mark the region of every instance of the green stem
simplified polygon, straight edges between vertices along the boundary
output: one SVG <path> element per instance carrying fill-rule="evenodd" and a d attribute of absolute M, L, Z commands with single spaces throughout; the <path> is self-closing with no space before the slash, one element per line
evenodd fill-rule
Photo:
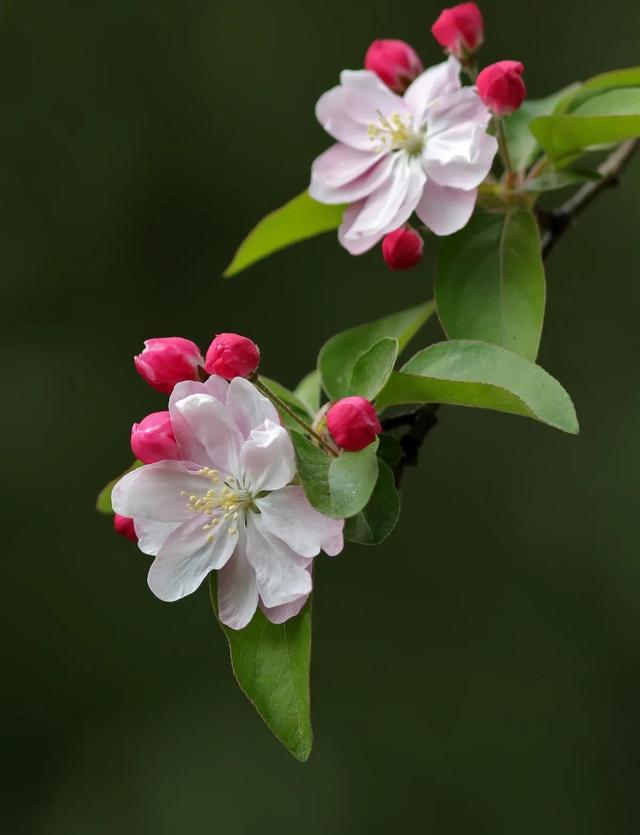
<path fill-rule="evenodd" d="M 512 189 L 515 179 L 515 171 L 513 167 L 508 147 L 504 126 L 504 122 L 501 117 L 495 116 L 494 121 L 496 129 L 496 137 L 498 144 L 500 154 L 507 176 L 507 187 Z"/>
<path fill-rule="evenodd" d="M 256 375 L 252 380 L 253 384 L 282 411 L 295 421 L 325 449 L 329 453 L 336 458 L 339 454 L 314 430 L 301 418 L 279 397 L 265 384 Z"/>

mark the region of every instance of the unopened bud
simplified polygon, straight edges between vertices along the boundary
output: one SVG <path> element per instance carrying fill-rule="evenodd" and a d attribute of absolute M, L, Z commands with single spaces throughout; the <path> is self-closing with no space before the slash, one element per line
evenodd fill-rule
<path fill-rule="evenodd" d="M 260 352 L 258 346 L 248 338 L 234 333 L 223 333 L 217 335 L 212 342 L 206 354 L 205 368 L 208 373 L 218 375 L 228 380 L 238 377 L 249 377 L 253 375 L 260 363 Z"/>
<path fill-rule="evenodd" d="M 170 393 L 178 382 L 189 380 L 198 380 L 198 367 L 203 365 L 204 361 L 199 348 L 190 340 L 178 337 L 146 339 L 144 350 L 134 358 L 135 367 L 142 378 L 155 389 L 163 393 Z"/>
<path fill-rule="evenodd" d="M 438 43 L 450 53 L 463 61 L 467 59 L 477 50 L 484 40 L 484 25 L 482 15 L 477 5 L 472 2 L 459 4 L 451 8 L 444 9 L 432 27 L 431 31 Z"/>
<path fill-rule="evenodd" d="M 523 64 L 517 61 L 505 60 L 493 64 L 483 69 L 479 74 L 476 82 L 479 96 L 487 107 L 498 117 L 510 114 L 519 108 L 526 97 L 526 88 L 522 76 L 524 69 Z"/>
<path fill-rule="evenodd" d="M 423 65 L 418 55 L 410 45 L 401 40 L 374 40 L 366 52 L 364 64 L 366 69 L 376 73 L 381 80 L 394 91 L 402 93 L 415 78 L 423 72 Z"/>
<path fill-rule="evenodd" d="M 337 401 L 329 410 L 327 414 L 327 425 L 332 437 L 339 447 L 352 452 L 359 451 L 370 445 L 382 429 L 375 410 L 370 401 L 360 396 L 350 396 Z"/>
<path fill-rule="evenodd" d="M 151 413 L 141 421 L 133 425 L 131 433 L 131 448 L 134 455 L 146 465 L 165 460 L 175 460 L 179 458 L 179 454 L 171 423 L 169 411 Z"/>
<path fill-rule="evenodd" d="M 125 537 L 137 543 L 138 539 L 135 530 L 133 518 L 126 517 L 116 513 L 113 519 L 114 529 L 116 533 Z"/>
<path fill-rule="evenodd" d="M 420 234 L 414 229 L 407 225 L 387 234 L 382 241 L 382 252 L 385 263 L 392 270 L 405 270 L 410 269 L 417 265 L 422 258 L 424 242 Z"/>

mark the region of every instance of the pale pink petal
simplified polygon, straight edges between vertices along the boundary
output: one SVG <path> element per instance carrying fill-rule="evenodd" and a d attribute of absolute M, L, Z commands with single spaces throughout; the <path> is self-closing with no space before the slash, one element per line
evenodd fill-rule
<path fill-rule="evenodd" d="M 441 97 L 437 99 L 429 109 L 427 114 L 428 130 L 428 135 L 431 136 L 458 124 L 465 123 L 471 123 L 486 128 L 491 118 L 491 114 L 478 95 L 475 87 L 463 87 Z"/>
<path fill-rule="evenodd" d="M 363 235 L 353 239 L 349 234 L 358 216 L 364 205 L 365 200 L 361 200 L 348 207 L 343 216 L 342 223 L 338 230 L 338 237 L 341 244 L 351 255 L 360 255 L 374 247 L 384 236 L 384 231 L 380 231 L 368 236 Z"/>
<path fill-rule="evenodd" d="M 269 533 L 264 527 L 258 514 L 250 513 L 247 518 L 247 558 L 255 570 L 259 593 L 265 605 L 270 608 L 294 601 L 301 596 L 310 593 L 312 586 L 311 574 L 306 570 L 309 561 L 299 556 L 283 542 Z"/>
<path fill-rule="evenodd" d="M 404 94 L 404 100 L 414 116 L 414 126 L 418 127 L 422 124 L 428 107 L 434 104 L 437 99 L 460 88 L 460 63 L 451 55 L 447 61 L 429 68 L 413 81 Z"/>
<path fill-rule="evenodd" d="M 323 515 L 312 507 L 301 487 L 292 485 L 272 493 L 255 502 L 261 512 L 261 520 L 265 530 L 282 540 L 296 553 L 305 557 L 314 557 L 322 550 L 333 557 L 343 549 L 343 533 L 344 521 Z"/>
<path fill-rule="evenodd" d="M 171 533 L 182 523 L 176 522 L 167 523 L 138 517 L 134 522 L 134 527 L 138 540 L 138 546 L 142 553 L 152 556 L 156 556 L 162 546 Z"/>
<path fill-rule="evenodd" d="M 248 438 L 252 431 L 261 426 L 267 419 L 279 425 L 280 420 L 277 410 L 270 400 L 263 395 L 247 380 L 241 377 L 235 377 L 229 385 L 226 402 L 227 408 L 244 439 Z"/>
<path fill-rule="evenodd" d="M 424 168 L 429 178 L 435 180 L 439 185 L 465 189 L 476 189 L 490 172 L 497 149 L 497 142 L 495 137 L 486 134 L 483 128 L 468 123 L 453 127 L 441 133 L 428 142 L 423 159 Z"/>
<path fill-rule="evenodd" d="M 225 405 L 211 395 L 205 394 L 193 394 L 174 403 L 174 409 L 184 421 L 180 426 L 180 432 L 186 426 L 195 440 L 204 448 L 211 467 L 218 470 L 223 474 L 234 473 L 238 470 L 238 457 L 243 438 L 233 418 Z"/>
<path fill-rule="evenodd" d="M 417 215 L 429 229 L 437 235 L 443 236 L 452 234 L 465 226 L 470 218 L 476 202 L 477 193 L 476 189 L 464 190 L 437 185 L 433 180 L 429 180 L 426 185 L 421 199 L 416 209 Z"/>
<path fill-rule="evenodd" d="M 252 619 L 258 604 L 258 591 L 255 572 L 246 555 L 246 533 L 243 526 L 240 531 L 240 535 L 236 549 L 233 555 L 217 575 L 218 616 L 222 623 L 233 629 L 238 630 L 244 628 Z"/>
<path fill-rule="evenodd" d="M 341 74 L 340 78 L 343 91 L 343 99 L 345 110 L 354 121 L 367 127 L 371 124 L 378 124 L 381 114 L 388 118 L 395 114 L 405 117 L 409 116 L 411 112 L 404 100 L 389 89 L 379 78 L 376 73 L 366 70 L 344 70 Z"/>
<path fill-rule="evenodd" d="M 176 529 L 166 541 L 150 568 L 148 575 L 148 585 L 152 592 L 160 599 L 166 602 L 172 602 L 182 598 L 196 590 L 211 570 L 224 566 L 233 552 L 238 538 L 238 533 L 231 534 L 228 529 L 228 523 L 222 523 L 211 541 L 209 541 L 210 531 L 202 531 L 207 517 L 200 515 Z"/>
<path fill-rule="evenodd" d="M 240 454 L 240 464 L 244 486 L 256 494 L 263 490 L 279 490 L 292 480 L 295 474 L 295 453 L 288 432 L 280 425 L 268 420 L 254 430 L 242 446 Z"/>
<path fill-rule="evenodd" d="M 325 130 L 335 139 L 354 148 L 370 152 L 372 145 L 367 126 L 354 120 L 346 109 L 345 104 L 345 92 L 343 86 L 337 86 L 322 95 L 316 105 L 316 117 Z"/>
<path fill-rule="evenodd" d="M 210 463 L 204 446 L 194 435 L 188 423 L 176 408 L 176 403 L 194 394 L 202 394 L 211 395 L 224 404 L 226 400 L 229 383 L 221 377 L 213 375 L 205 382 L 187 381 L 179 383 L 175 386 L 169 400 L 169 409 L 173 431 L 177 442 L 180 453 L 183 459 L 206 465 Z"/>
<path fill-rule="evenodd" d="M 388 177 L 393 165 L 393 160 L 390 154 L 369 153 L 355 150 L 338 142 L 316 159 L 313 164 L 309 193 L 312 198 L 326 204 L 336 204 L 351 203 L 369 195 Z M 362 159 L 356 159 L 351 155 L 356 155 Z"/>
<path fill-rule="evenodd" d="M 124 516 L 164 522 L 180 522 L 190 517 L 193 511 L 188 508 L 187 496 L 194 494 L 202 496 L 211 485 L 209 480 L 197 474 L 196 466 L 182 461 L 161 461 L 132 471 L 117 482 L 112 493 L 112 504 L 115 512 Z"/>
<path fill-rule="evenodd" d="M 289 603 L 269 608 L 265 606 L 262 600 L 259 601 L 259 605 L 266 618 L 272 623 L 277 625 L 285 622 L 291 618 L 296 616 L 302 609 L 308 599 L 309 595 L 304 595 Z"/>

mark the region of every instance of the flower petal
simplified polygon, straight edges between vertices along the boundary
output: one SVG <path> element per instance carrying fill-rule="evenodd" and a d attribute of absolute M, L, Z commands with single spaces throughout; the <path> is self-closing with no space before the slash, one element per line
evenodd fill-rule
<path fill-rule="evenodd" d="M 205 449 L 208 461 L 212 467 L 225 474 L 238 472 L 238 457 L 243 438 L 230 412 L 219 400 L 209 394 L 193 394 L 174 403 L 175 410 L 186 424 L 194 439 Z M 181 422 L 181 430 L 186 427 Z"/>
<path fill-rule="evenodd" d="M 427 117 L 429 137 L 453 126 L 464 123 L 471 123 L 486 128 L 491 118 L 491 113 L 480 98 L 475 87 L 463 87 L 440 97 L 429 107 Z"/>
<path fill-rule="evenodd" d="M 176 408 L 176 403 L 194 394 L 207 394 L 213 396 L 222 403 L 226 403 L 227 394 L 229 383 L 221 377 L 213 375 L 205 382 L 187 381 L 179 383 L 175 386 L 169 400 L 169 409 L 173 431 L 182 459 L 206 465 L 210 464 L 205 447 L 194 435 L 188 422 Z"/>
<path fill-rule="evenodd" d="M 308 561 L 298 555 L 279 539 L 271 535 L 264 527 L 259 515 L 251 513 L 247 518 L 247 558 L 255 570 L 258 589 L 265 606 L 270 608 L 294 601 L 301 596 L 310 593 L 312 586 L 311 576 L 307 570 Z"/>
<path fill-rule="evenodd" d="M 269 399 L 264 396 L 247 380 L 241 377 L 236 377 L 231 382 L 228 389 L 226 404 L 228 410 L 244 439 L 248 438 L 253 430 L 259 427 L 267 420 L 279 425 L 280 421 L 276 408 Z"/>
<path fill-rule="evenodd" d="M 163 544 L 169 536 L 181 523 L 177 522 L 159 522 L 155 520 L 145 519 L 138 517 L 134 523 L 134 527 L 138 540 L 138 546 L 142 553 L 152 556 L 156 556 Z"/>
<path fill-rule="evenodd" d="M 434 103 L 436 99 L 460 88 L 460 64 L 455 57 L 450 56 L 448 60 L 429 68 L 415 79 L 407 89 L 404 95 L 404 100 L 414 115 L 414 125 L 418 127 L 423 122 L 427 108 Z"/>
<path fill-rule="evenodd" d="M 161 461 L 132 471 L 117 482 L 112 493 L 112 503 L 115 512 L 136 519 L 140 518 L 162 522 L 183 522 L 194 512 L 189 509 L 186 497 L 182 493 L 201 495 L 210 487 L 210 481 L 196 474 L 195 465 L 180 461 Z"/>
<path fill-rule="evenodd" d="M 476 201 L 477 193 L 476 189 L 466 190 L 437 185 L 433 180 L 428 180 L 421 199 L 416 209 L 417 216 L 437 235 L 443 236 L 452 234 L 465 226 L 471 217 Z"/>
<path fill-rule="evenodd" d="M 354 121 L 366 127 L 373 123 L 378 123 L 381 113 L 387 117 L 396 114 L 405 117 L 410 115 L 410 109 L 402 98 L 390 90 L 373 71 L 366 70 L 343 70 L 340 76 L 345 110 Z"/>
<path fill-rule="evenodd" d="M 258 591 L 255 571 L 246 556 L 246 530 L 242 527 L 235 552 L 223 568 L 218 572 L 217 581 L 218 616 L 222 623 L 231 628 L 237 630 L 244 628 L 251 620 L 256 610 L 258 603 Z"/>
<path fill-rule="evenodd" d="M 344 520 L 334 519 L 320 513 L 312 507 L 301 487 L 292 485 L 272 493 L 255 502 L 261 512 L 261 521 L 264 529 L 284 542 L 299 555 L 306 557 L 315 557 L 322 549 L 331 556 L 337 555 L 344 548 L 343 535 Z"/>
<path fill-rule="evenodd" d="M 424 168 L 428 176 L 441 186 L 449 186 L 468 190 L 477 188 L 490 172 L 497 149 L 497 142 L 495 137 L 488 135 L 481 126 L 468 123 L 454 127 L 442 132 L 428 142 L 423 161 Z"/>
<path fill-rule="evenodd" d="M 302 609 L 308 599 L 309 595 L 304 595 L 291 602 L 270 608 L 265 606 L 261 599 L 259 605 L 266 618 L 272 623 L 277 625 L 283 623 L 291 618 L 296 616 Z"/>
<path fill-rule="evenodd" d="M 291 440 L 286 430 L 279 424 L 266 420 L 261 426 L 253 430 L 247 441 L 243 444 L 240 454 L 240 466 L 243 476 L 244 486 L 255 494 L 263 490 L 278 490 L 290 482 L 295 474 L 295 455 Z"/>
<path fill-rule="evenodd" d="M 346 109 L 344 90 L 343 86 L 336 86 L 322 95 L 315 106 L 316 117 L 325 130 L 335 139 L 351 147 L 365 151 L 371 150 L 371 139 L 368 133 L 367 126 L 357 122 L 351 116 Z"/>
<path fill-rule="evenodd" d="M 351 203 L 369 195 L 379 187 L 389 175 L 393 166 L 392 154 L 383 155 L 355 150 L 341 143 L 336 143 L 314 161 L 309 189 L 310 197 L 323 203 L 332 204 Z"/>

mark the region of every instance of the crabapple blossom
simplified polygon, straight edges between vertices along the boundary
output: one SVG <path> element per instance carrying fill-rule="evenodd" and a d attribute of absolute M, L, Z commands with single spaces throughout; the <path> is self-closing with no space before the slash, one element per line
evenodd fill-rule
<path fill-rule="evenodd" d="M 366 398 L 359 396 L 350 396 L 337 401 L 327 412 L 327 425 L 332 437 L 341 448 L 353 452 L 359 451 L 370 445 L 382 429 L 374 407 Z"/>
<path fill-rule="evenodd" d="M 366 53 L 364 63 L 365 69 L 375 72 L 386 85 L 396 92 L 403 92 L 411 81 L 423 72 L 423 65 L 415 50 L 408 44 L 402 40 L 387 39 L 373 41 Z"/>
<path fill-rule="evenodd" d="M 134 519 L 140 550 L 154 557 L 147 580 L 156 597 L 172 602 L 194 592 L 213 569 L 218 571 L 218 603 L 220 620 L 235 630 L 248 625 L 258 605 L 272 623 L 280 623 L 300 612 L 312 588 L 311 563 L 320 550 L 334 556 L 343 549 L 343 521 L 323 516 L 310 505 L 301 486 L 290 484 L 295 474 L 295 457 L 291 439 L 280 423 L 275 407 L 248 381 L 238 376 L 229 383 L 220 376 L 212 376 L 206 383 L 182 382 L 175 387 L 168 402 L 171 422 L 180 457 L 143 466 L 125 475 L 114 487 L 111 501 L 116 512 Z"/>
<path fill-rule="evenodd" d="M 237 376 L 244 377 L 249 377 L 257 370 L 260 360 L 260 352 L 258 346 L 248 338 L 234 333 L 221 333 L 214 338 L 207 352 L 205 366 L 208 373 L 218 375 L 228 380 L 232 379 Z"/>
<path fill-rule="evenodd" d="M 497 141 L 485 131 L 491 115 L 479 97 L 475 87 L 461 87 L 460 64 L 452 55 L 447 61 L 430 68 L 415 79 L 402 96 L 396 95 L 371 71 L 342 71 L 339 85 L 320 97 L 315 113 L 325 130 L 338 141 L 313 162 L 309 194 L 317 201 L 328 204 L 348 204 L 339 231 L 340 242 L 351 254 L 358 255 L 370 249 L 387 234 L 401 227 L 415 211 L 423 223 L 437 235 L 449 235 L 465 226 L 474 209 L 478 187 L 488 174 L 497 150 Z"/>
<path fill-rule="evenodd" d="M 144 342 L 145 348 L 140 354 L 134 357 L 134 363 L 137 371 L 146 382 L 158 391 L 164 393 L 170 393 L 175 385 L 181 381 L 198 379 L 198 368 L 205 363 L 199 348 L 192 341 L 179 337 L 152 338 Z"/>
<path fill-rule="evenodd" d="M 385 263 L 392 270 L 405 270 L 413 268 L 422 258 L 424 243 L 422 236 L 413 228 L 407 225 L 386 235 L 382 242 L 382 252 Z"/>
<path fill-rule="evenodd" d="M 482 15 L 477 5 L 472 2 L 457 5 L 443 10 L 431 29 L 432 33 L 439 44 L 452 54 L 463 60 L 476 51 L 484 40 L 484 25 Z"/>
<path fill-rule="evenodd" d="M 131 448 L 134 455 L 145 464 L 150 464 L 162 460 L 175 459 L 179 457 L 177 446 L 171 424 L 169 411 L 151 413 L 141 421 L 133 425 L 131 433 Z"/>
<path fill-rule="evenodd" d="M 526 87 L 521 76 L 525 68 L 521 62 L 509 60 L 505 60 L 493 64 L 483 69 L 478 76 L 477 81 L 478 92 L 481 98 L 488 108 L 498 117 L 507 115 L 518 109 L 526 97 Z"/>

